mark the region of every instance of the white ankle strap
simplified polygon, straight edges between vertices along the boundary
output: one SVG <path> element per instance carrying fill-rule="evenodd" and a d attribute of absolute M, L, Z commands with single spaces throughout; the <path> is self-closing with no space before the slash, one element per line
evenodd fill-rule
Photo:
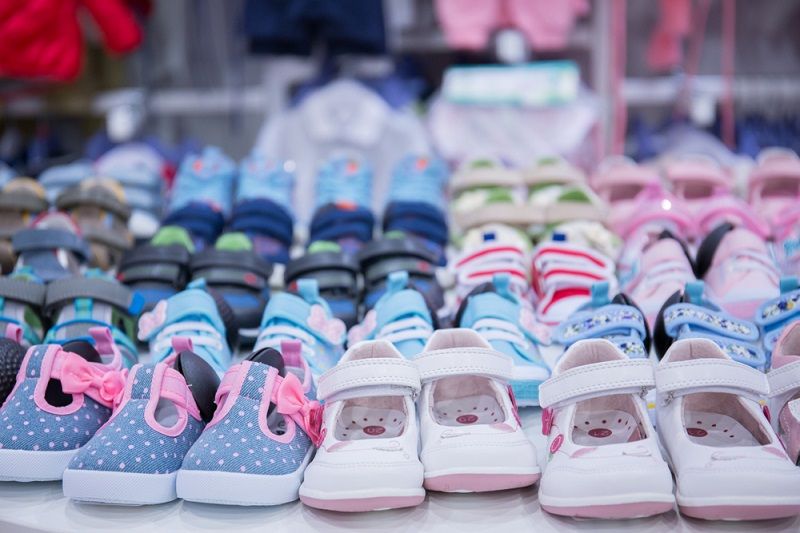
<path fill-rule="evenodd" d="M 360 397 L 404 395 L 415 395 L 421 388 L 419 373 L 415 364 L 407 360 L 396 358 L 372 358 L 352 361 L 341 363 L 325 373 L 319 378 L 318 383 L 317 395 L 320 400 L 343 399 L 345 394 L 348 398 Z"/>
<path fill-rule="evenodd" d="M 778 396 L 796 390 L 800 390 L 800 361 L 796 361 L 770 371 L 767 375 L 770 391 L 770 396 Z"/>
<path fill-rule="evenodd" d="M 448 348 L 450 349 L 433 350 L 421 353 L 414 360 L 419 370 L 420 377 L 423 382 L 430 381 L 450 376 L 465 375 L 477 375 L 507 381 L 511 379 L 513 371 L 513 364 L 510 358 L 501 352 L 486 348 Z"/>
<path fill-rule="evenodd" d="M 541 407 L 551 407 L 614 394 L 640 394 L 655 386 L 652 361 L 645 359 L 635 360 L 617 360 L 585 365 L 570 369 L 557 376 L 552 377 L 539 386 L 539 399 Z"/>
<path fill-rule="evenodd" d="M 732 394 L 758 400 L 765 396 L 769 393 L 769 385 L 766 375 L 755 369 L 731 360 L 713 358 L 663 363 L 658 366 L 655 373 L 657 393 L 662 394 L 670 394 L 675 397 L 698 392 L 718 392 Z"/>

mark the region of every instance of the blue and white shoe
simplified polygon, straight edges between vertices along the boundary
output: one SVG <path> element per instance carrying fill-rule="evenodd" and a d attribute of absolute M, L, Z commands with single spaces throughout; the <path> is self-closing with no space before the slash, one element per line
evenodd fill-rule
<path fill-rule="evenodd" d="M 183 227 L 191 234 L 198 250 L 202 249 L 207 245 L 212 245 L 223 229 L 224 223 L 232 208 L 234 183 L 237 172 L 236 164 L 218 148 L 208 145 L 199 156 L 193 155 L 184 159 L 178 171 L 172 190 L 172 196 L 169 206 L 169 213 L 163 223 L 165 225 L 175 225 Z"/>
<path fill-rule="evenodd" d="M 348 335 L 348 345 L 352 347 L 355 343 L 365 340 L 385 340 L 392 343 L 403 356 L 409 359 L 422 352 L 434 329 L 432 314 L 422 294 L 408 285 L 408 272 L 400 271 L 389 275 L 386 291 L 373 308 L 366 314 L 362 323 L 352 328 Z"/>
<path fill-rule="evenodd" d="M 173 337 L 175 356 L 155 364 L 134 366 L 127 378 L 124 395 L 113 416 L 72 459 L 64 473 L 63 486 L 64 494 L 69 498 L 86 502 L 128 505 L 160 504 L 176 499 L 176 481 L 177 473 L 188 451 L 198 438 L 214 411 L 214 395 L 220 381 L 213 369 L 201 358 L 191 352 L 191 342 L 188 338 Z"/>
<path fill-rule="evenodd" d="M 475 330 L 497 350 L 513 358 L 513 378 L 510 383 L 519 406 L 538 405 L 538 386 L 549 377 L 550 371 L 540 355 L 539 347 L 548 344 L 546 330 L 537 323 L 532 310 L 511 290 L 509 274 L 496 274 L 491 282 L 478 287 L 464 299 L 455 319 L 456 326 Z"/>
<path fill-rule="evenodd" d="M 580 340 L 589 339 L 607 339 L 617 346 L 622 353 L 633 359 L 648 358 L 651 341 L 647 323 L 643 314 L 627 296 L 621 293 L 615 296 L 612 301 L 608 299 L 609 283 L 600 282 L 592 286 L 592 301 L 556 328 L 552 338 L 553 343 L 563 346 L 564 351 Z"/>
<path fill-rule="evenodd" d="M 205 281 L 201 279 L 190 283 L 187 289 L 165 300 L 160 301 L 152 310 L 142 315 L 139 321 L 138 337 L 140 341 L 148 342 L 151 355 L 156 362 L 164 361 L 174 354 L 174 338 L 190 339 L 192 346 L 192 351 L 208 363 L 218 375 L 222 375 L 231 363 L 230 335 L 219 309 L 221 302 L 216 300 L 206 291 Z"/>
<path fill-rule="evenodd" d="M 231 230 L 248 234 L 253 243 L 255 251 L 263 258 L 272 262 L 285 263 L 289 260 L 289 249 L 292 243 L 294 218 L 292 209 L 295 180 L 293 162 L 277 162 L 256 154 L 252 154 L 241 162 L 239 169 L 239 182 L 231 222 Z"/>
<path fill-rule="evenodd" d="M 300 341 L 302 354 L 314 376 L 318 376 L 335 365 L 342 355 L 346 334 L 346 327 L 340 319 L 334 317 L 327 303 L 320 297 L 317 281 L 312 279 L 301 279 L 296 282 L 296 294 L 286 292 L 273 295 L 265 309 L 260 326 L 261 331 L 255 345 L 254 352 L 269 348 L 280 350 L 284 341 Z"/>
<path fill-rule="evenodd" d="M 296 500 L 305 469 L 314 453 L 314 442 L 318 440 L 321 411 L 318 403 L 309 399 L 311 381 L 307 368 L 295 367 L 276 350 L 266 348 L 254 352 L 248 359 L 230 368 L 216 393 L 217 408 L 206 429 L 185 457 L 177 478 L 177 493 L 180 498 L 190 501 L 231 505 L 278 505 Z"/>
<path fill-rule="evenodd" d="M 705 298 L 704 292 L 705 284 L 700 281 L 686 283 L 683 293 L 676 293 L 667 300 L 656 318 L 653 334 L 654 348 L 661 359 L 674 341 L 690 338 L 703 338 L 712 340 L 733 360 L 760 370 L 766 369 L 768 363 L 767 358 L 759 342 L 760 334 L 758 326 L 753 322 L 733 317 Z"/>
<path fill-rule="evenodd" d="M 797 321 L 800 316 L 800 284 L 796 277 L 785 277 L 780 280 L 781 296 L 764 302 L 758 309 L 755 318 L 755 322 L 761 330 L 763 337 L 763 345 L 767 354 L 771 354 L 779 338 L 787 326 Z"/>

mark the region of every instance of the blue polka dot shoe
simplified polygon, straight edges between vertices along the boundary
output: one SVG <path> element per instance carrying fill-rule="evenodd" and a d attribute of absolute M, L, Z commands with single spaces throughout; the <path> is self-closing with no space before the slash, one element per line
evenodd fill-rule
<path fill-rule="evenodd" d="M 136 365 L 128 376 L 121 404 L 115 414 L 71 460 L 63 478 L 63 492 L 69 498 L 87 502 L 138 505 L 163 503 L 176 499 L 176 476 L 185 455 L 200 435 L 207 421 L 213 414 L 213 397 L 220 380 L 210 365 L 191 351 L 191 341 L 178 337 L 173 340 L 174 354 L 156 365 Z"/>
<path fill-rule="evenodd" d="M 297 341 L 287 341 L 282 345 L 283 357 L 277 350 L 266 348 L 256 352 L 246 360 L 228 370 L 216 394 L 217 409 L 213 418 L 185 458 L 177 479 L 177 496 L 190 501 L 235 505 L 277 505 L 296 500 L 305 469 L 315 451 L 313 442 L 317 440 L 321 411 L 317 402 L 307 400 L 312 388 L 309 368 L 302 365 L 301 347 Z"/>
<path fill-rule="evenodd" d="M 60 480 L 65 469 L 75 454 L 80 452 L 98 429 L 106 423 L 122 395 L 125 379 L 120 350 L 113 342 L 110 331 L 105 328 L 93 328 L 89 330 L 95 342 L 94 346 L 82 340 L 59 345 L 37 345 L 29 349 L 21 365 L 14 388 L 0 410 L 0 480 L 29 481 Z"/>

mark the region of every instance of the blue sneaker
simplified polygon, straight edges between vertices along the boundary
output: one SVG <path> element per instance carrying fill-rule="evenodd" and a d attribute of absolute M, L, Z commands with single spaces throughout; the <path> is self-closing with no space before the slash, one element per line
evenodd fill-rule
<path fill-rule="evenodd" d="M 651 342 L 648 326 L 641 310 L 625 295 L 621 293 L 609 300 L 608 294 L 610 285 L 606 282 L 598 282 L 591 287 L 592 297 L 591 302 L 572 315 L 569 319 L 559 325 L 553 335 L 553 343 L 563 346 L 565 350 L 580 340 L 589 339 L 608 339 L 630 358 L 648 358 Z"/>
<path fill-rule="evenodd" d="M 317 177 L 317 208 L 311 220 L 309 244 L 319 241 L 333 241 L 338 243 L 346 253 L 355 253 L 371 238 L 375 221 L 371 208 L 372 184 L 373 175 L 371 167 L 367 163 L 354 158 L 337 157 L 330 160 L 322 167 Z"/>
<path fill-rule="evenodd" d="M 374 308 L 367 312 L 362 323 L 352 328 L 348 335 L 348 346 L 364 340 L 385 340 L 391 342 L 404 357 L 411 358 L 422 352 L 425 345 L 435 328 L 432 314 L 422 294 L 409 286 L 408 272 L 400 271 L 389 274 L 386 291 L 377 302 Z"/>
<path fill-rule="evenodd" d="M 185 290 L 165 300 L 160 301 L 153 310 L 143 314 L 139 321 L 139 341 L 148 342 L 153 361 L 162 362 L 175 353 L 173 339 L 176 337 L 188 339 L 191 345 L 190 350 L 202 358 L 221 376 L 230 365 L 232 357 L 230 345 L 230 329 L 224 320 L 220 310 L 221 298 L 216 299 L 206 290 L 205 281 L 201 279 L 190 283 Z M 224 309 L 230 313 L 229 308 Z"/>
<path fill-rule="evenodd" d="M 317 402 L 309 400 L 311 380 L 306 370 L 294 367 L 276 350 L 266 348 L 254 352 L 250 357 L 228 370 L 216 394 L 217 410 L 203 433 L 187 454 L 177 477 L 177 496 L 188 501 L 233 505 L 278 505 L 296 500 L 305 469 L 314 453 L 314 443 L 318 442 L 321 410 Z"/>
<path fill-rule="evenodd" d="M 272 296 L 265 310 L 260 326 L 261 330 L 254 348 L 256 352 L 265 348 L 280 349 L 283 341 L 300 341 L 302 353 L 314 376 L 318 376 L 335 365 L 342 355 L 346 332 L 346 327 L 342 321 L 334 317 L 327 303 L 320 297 L 317 281 L 312 279 L 301 279 L 297 282 L 297 294 L 281 293 Z"/>
<path fill-rule="evenodd" d="M 703 338 L 712 340 L 733 360 L 763 371 L 768 365 L 767 358 L 759 343 L 760 332 L 758 326 L 752 322 L 736 318 L 728 314 L 715 304 L 707 300 L 704 295 L 704 282 L 694 281 L 686 284 L 684 291 L 675 293 L 665 302 L 656 319 L 653 334 L 653 342 L 659 359 L 663 357 L 674 341 L 690 338 Z"/>
<path fill-rule="evenodd" d="M 176 499 L 176 481 L 177 473 L 188 451 L 198 438 L 214 411 L 214 396 L 220 381 L 213 369 L 200 357 L 186 349 L 188 341 L 174 336 L 176 356 L 164 362 L 146 365 L 136 365 L 127 376 L 124 398 L 115 410 L 114 415 L 71 460 L 63 476 L 63 492 L 68 498 L 87 502 L 138 505 L 165 503 Z"/>
<path fill-rule="evenodd" d="M 289 249 L 292 243 L 294 218 L 292 208 L 295 179 L 292 162 L 276 163 L 254 153 L 241 162 L 239 169 L 240 176 L 231 223 L 231 230 L 248 234 L 252 241 L 256 252 L 263 258 L 271 262 L 286 263 L 289 259 Z"/>
<path fill-rule="evenodd" d="M 517 403 L 521 406 L 538 405 L 538 386 L 549 377 L 550 373 L 539 352 L 539 346 L 544 344 L 543 335 L 538 333 L 534 314 L 510 288 L 510 276 L 506 274 L 495 274 L 492 282 L 479 286 L 466 297 L 456 315 L 455 323 L 459 327 L 472 329 L 476 331 L 497 350 L 512 357 L 514 365 L 514 377 L 511 384 Z"/>
<path fill-rule="evenodd" d="M 193 237 L 196 247 L 200 249 L 214 242 L 223 228 L 225 219 L 230 214 L 232 206 L 234 182 L 237 173 L 236 164 L 219 149 L 208 145 L 200 155 L 191 155 L 184 159 L 178 171 L 172 190 L 172 196 L 169 207 L 169 214 L 164 221 L 164 225 L 176 225 L 184 227 Z"/>

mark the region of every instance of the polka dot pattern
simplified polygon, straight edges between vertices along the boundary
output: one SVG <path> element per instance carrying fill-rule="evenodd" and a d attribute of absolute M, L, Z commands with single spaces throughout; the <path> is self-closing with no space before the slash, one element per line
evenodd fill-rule
<path fill-rule="evenodd" d="M 40 346 L 35 349 L 27 364 L 24 378 L 18 385 L 13 395 L 9 397 L 0 412 L 0 448 L 8 449 L 38 451 L 62 451 L 80 449 L 110 417 L 111 410 L 84 395 L 82 407 L 73 413 L 56 415 L 39 408 L 34 401 L 34 390 L 41 377 L 41 365 L 48 346 Z"/>
<path fill-rule="evenodd" d="M 298 427 L 292 440 L 287 443 L 277 442 L 261 431 L 258 419 L 264 381 L 269 367 L 255 363 L 249 369 L 238 398 L 226 416 L 213 426 L 206 429 L 186 456 L 182 468 L 190 470 L 236 472 L 261 475 L 282 475 L 294 472 L 301 467 L 304 458 L 312 445 L 306 434 Z"/>

